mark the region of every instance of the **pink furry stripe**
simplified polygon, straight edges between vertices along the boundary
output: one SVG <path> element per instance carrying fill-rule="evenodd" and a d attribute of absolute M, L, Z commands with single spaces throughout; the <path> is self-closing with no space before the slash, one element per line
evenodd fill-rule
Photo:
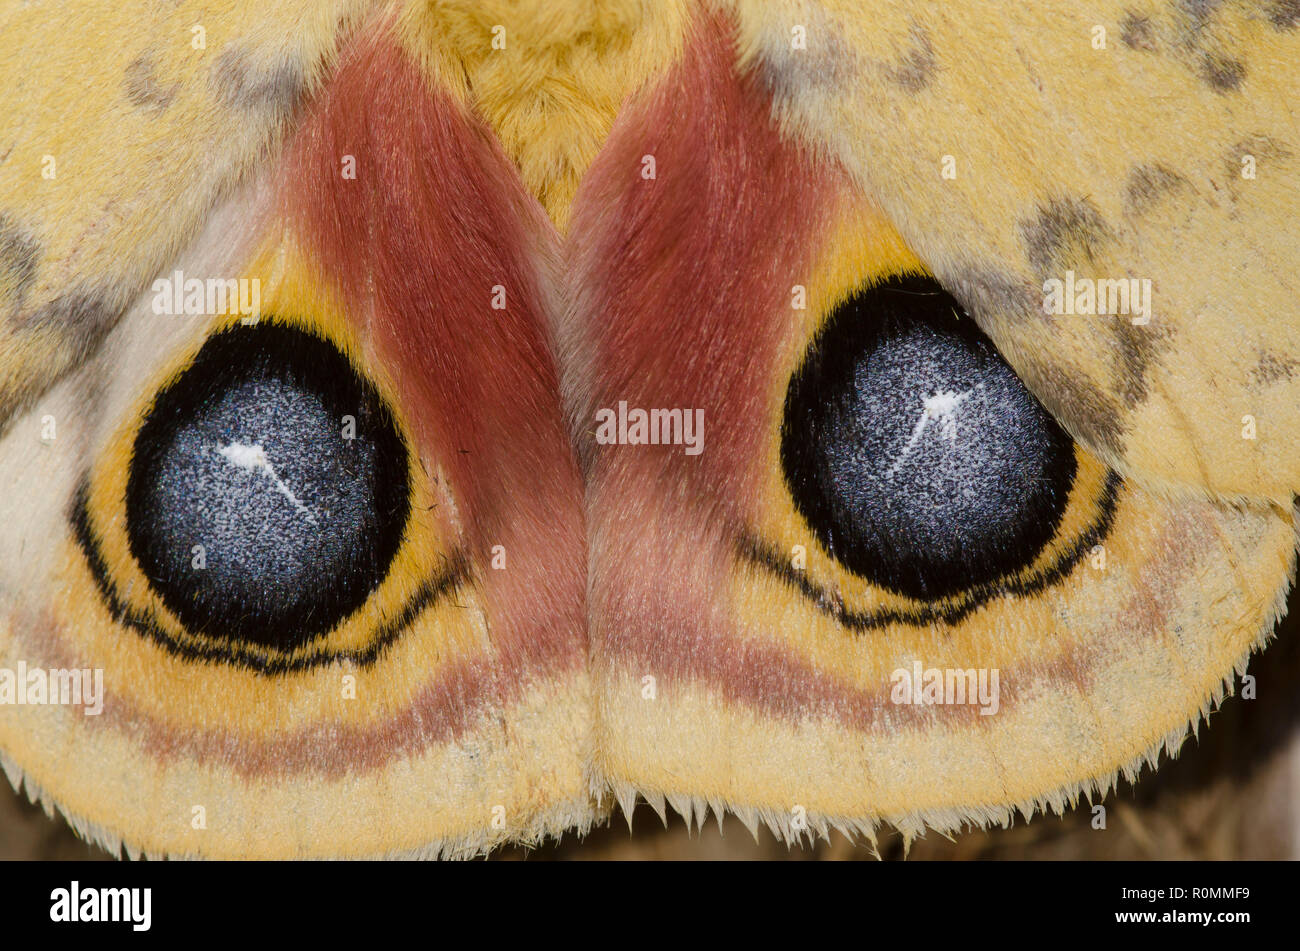
<path fill-rule="evenodd" d="M 588 462 L 593 545 L 592 609 L 594 649 L 602 656 L 652 659 L 657 668 L 689 673 L 691 658 L 709 655 L 705 639 L 726 637 L 733 620 L 719 607 L 731 558 L 726 530 L 734 526 L 763 460 L 757 435 L 769 428 L 767 401 L 778 350 L 791 331 L 790 288 L 806 279 L 812 253 L 844 179 L 838 167 L 820 163 L 778 133 L 771 120 L 771 100 L 753 75 L 737 75 L 730 28 L 724 21 L 699 22 L 679 67 L 624 111 L 578 193 L 572 225 L 577 307 L 570 345 L 577 365 L 565 378 L 582 455 Z M 595 445 L 595 412 L 621 401 L 632 407 L 703 409 L 707 442 L 702 455 L 686 456 L 681 446 Z M 741 657 L 733 652 L 720 678 L 738 677 Z M 655 178 L 643 178 L 646 155 L 654 158 Z"/>
<path fill-rule="evenodd" d="M 483 123 L 435 88 L 382 27 L 352 43 L 291 144 L 282 176 L 284 212 L 341 293 L 350 314 L 367 331 L 375 353 L 394 374 L 421 453 L 448 472 L 505 675 L 516 680 L 525 666 L 576 668 L 584 659 L 584 543 L 580 480 L 562 419 L 555 365 L 547 342 L 545 256 L 556 240 L 554 230 Z M 495 545 L 506 548 L 509 570 L 486 570 Z M 341 177 L 343 155 L 356 158 L 356 180 Z M 504 295 L 505 309 L 492 308 L 493 297 Z"/>

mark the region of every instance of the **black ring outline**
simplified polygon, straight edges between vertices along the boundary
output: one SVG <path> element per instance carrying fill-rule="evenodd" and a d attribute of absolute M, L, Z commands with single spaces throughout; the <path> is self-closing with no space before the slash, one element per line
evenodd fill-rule
<path fill-rule="evenodd" d="M 110 578 L 101 547 L 90 522 L 88 505 L 89 481 L 83 477 L 75 493 L 69 520 L 105 607 L 119 624 L 143 635 L 175 656 L 189 660 L 217 662 L 250 669 L 258 674 L 273 675 L 299 672 L 338 663 L 351 663 L 363 670 L 373 666 L 385 650 L 428 608 L 449 597 L 471 581 L 468 559 L 461 548 L 454 552 L 439 575 L 426 580 L 408 600 L 399 615 L 381 625 L 372 644 L 363 649 L 310 654 L 299 658 L 269 658 L 221 647 L 200 648 L 179 642 L 160 627 L 152 618 L 137 612 L 122 602 L 116 586 Z"/>
<path fill-rule="evenodd" d="M 873 613 L 868 611 L 846 611 L 837 597 L 790 566 L 784 556 L 752 530 L 744 529 L 735 536 L 735 554 L 740 561 L 765 569 L 809 600 L 820 611 L 847 629 L 858 633 L 900 623 L 915 626 L 938 622 L 949 625 L 956 624 L 994 598 L 1008 595 L 1021 596 L 1032 594 L 1058 582 L 1068 575 L 1091 548 L 1105 540 L 1113 525 L 1122 478 L 1113 470 L 1109 470 L 1100 498 L 1098 515 L 1072 546 L 1048 568 L 1028 581 L 1004 581 L 974 589 L 973 596 L 959 604 L 908 611 L 888 609 Z"/>

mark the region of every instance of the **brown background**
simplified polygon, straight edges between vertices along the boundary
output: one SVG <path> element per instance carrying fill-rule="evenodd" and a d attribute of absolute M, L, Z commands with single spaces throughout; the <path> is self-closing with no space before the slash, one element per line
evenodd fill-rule
<path fill-rule="evenodd" d="M 1229 698 L 1173 761 L 1164 761 L 1158 773 L 1146 771 L 1135 787 L 1123 782 L 1106 799 L 1107 829 L 1093 830 L 1087 804 L 1060 817 L 1040 815 L 1026 823 L 1021 816 L 1009 829 L 975 830 L 947 839 L 932 833 L 912 845 L 908 859 L 1161 859 L 1300 858 L 1300 703 L 1296 696 L 1300 678 L 1300 598 L 1293 593 L 1290 612 L 1270 647 L 1252 660 L 1249 672 L 1257 678 L 1257 699 Z M 644 803 L 637 808 L 631 835 L 621 814 L 583 840 L 569 837 L 556 844 L 534 850 L 504 849 L 496 858 L 538 860 L 601 859 L 873 859 L 869 846 L 851 844 L 837 834 L 813 847 L 787 849 L 762 828 L 758 845 L 741 823 L 729 817 L 720 833 L 715 819 L 689 835 L 681 818 L 672 812 L 667 829 Z M 62 819 L 50 818 L 0 780 L 0 859 L 108 859 L 108 854 L 79 840 Z M 880 839 L 880 855 L 887 860 L 904 858 L 901 838 L 887 834 Z"/>

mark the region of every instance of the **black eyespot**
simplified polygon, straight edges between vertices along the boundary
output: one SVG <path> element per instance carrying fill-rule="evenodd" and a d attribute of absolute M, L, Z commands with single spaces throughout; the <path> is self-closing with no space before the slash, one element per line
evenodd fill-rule
<path fill-rule="evenodd" d="M 212 637 L 289 650 L 308 642 L 359 608 L 382 579 L 401 542 L 410 508 L 407 452 L 391 413 L 376 390 L 333 345 L 310 333 L 267 322 L 218 332 L 204 344 L 190 367 L 158 394 L 135 440 L 127 483 L 126 526 L 131 551 L 167 606 L 189 630 Z"/>
<path fill-rule="evenodd" d="M 851 571 L 887 589 L 917 599 L 939 598 L 992 582 L 1028 565 L 1055 535 L 1077 469 L 1072 440 L 1032 396 L 956 301 L 930 278 L 898 278 L 859 293 L 838 308 L 805 355 L 787 390 L 781 448 L 781 466 L 797 508 L 828 553 Z"/>

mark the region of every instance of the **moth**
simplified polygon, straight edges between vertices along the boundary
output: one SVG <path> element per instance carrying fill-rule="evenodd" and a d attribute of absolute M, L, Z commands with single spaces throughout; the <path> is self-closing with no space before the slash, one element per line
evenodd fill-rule
<path fill-rule="evenodd" d="M 7 1 L 0 30 L 0 485 L 0 759 L 10 780 L 115 854 L 232 858 L 466 856 L 586 831 L 642 799 L 696 821 L 730 812 L 791 842 L 837 829 L 869 843 L 886 827 L 908 838 L 1073 807 L 1176 752 L 1271 637 L 1294 576 L 1300 453 L 1300 328 L 1295 309 L 1298 131 L 1294 114 L 1300 11 L 1293 2 L 954 3 L 718 0 L 592 2 L 330 1 L 179 3 L 49 7 Z"/>

